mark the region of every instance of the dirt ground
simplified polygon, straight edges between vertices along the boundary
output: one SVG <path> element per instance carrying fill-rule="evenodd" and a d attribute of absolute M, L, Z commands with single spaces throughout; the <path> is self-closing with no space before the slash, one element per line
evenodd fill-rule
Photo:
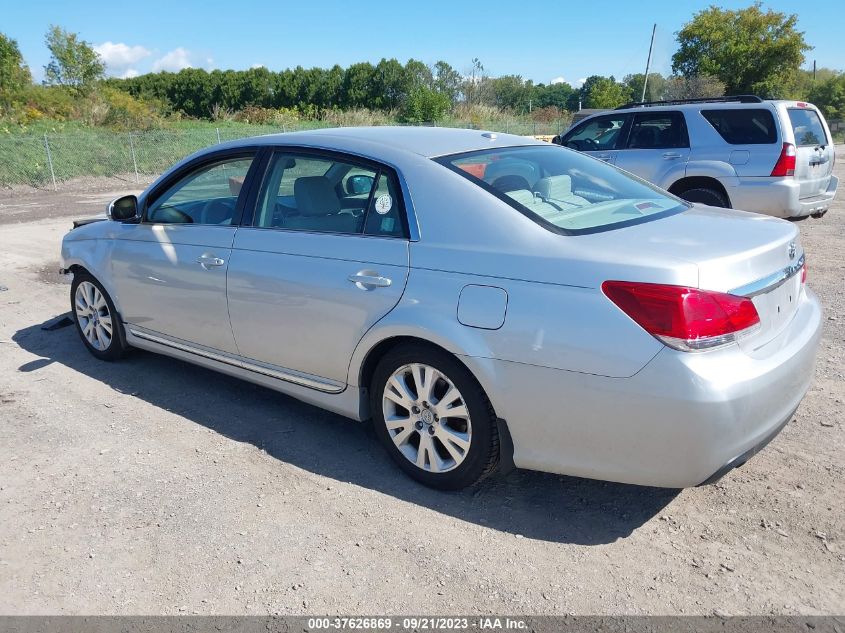
<path fill-rule="evenodd" d="M 398 472 L 366 427 L 258 387 L 154 354 L 137 352 L 118 364 L 99 363 L 86 352 L 72 328 L 44 332 L 40 324 L 68 310 L 68 285 L 55 274 L 60 240 L 72 219 L 101 211 L 107 200 L 122 192 L 93 188 L 69 193 L 33 193 L 0 199 L 0 614 L 273 614 L 277 613 L 402 614 L 840 614 L 845 612 L 845 365 L 845 194 L 824 218 L 799 223 L 809 260 L 809 283 L 824 303 L 825 327 L 814 384 L 794 418 L 768 448 L 716 485 L 680 491 L 643 488 L 520 471 L 491 479 L 475 490 L 444 495 L 419 486 Z M 845 183 L 845 159 L 836 168 Z"/>

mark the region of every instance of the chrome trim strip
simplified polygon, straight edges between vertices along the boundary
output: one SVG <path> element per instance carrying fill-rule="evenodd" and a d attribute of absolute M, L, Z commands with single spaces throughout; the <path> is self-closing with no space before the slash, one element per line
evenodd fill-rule
<path fill-rule="evenodd" d="M 729 291 L 730 294 L 751 298 L 751 297 L 771 291 L 775 289 L 797 274 L 803 268 L 805 261 L 805 256 L 803 253 L 796 263 L 766 277 Z"/>
<path fill-rule="evenodd" d="M 218 353 L 199 348 L 186 344 L 178 342 L 135 329 L 129 328 L 131 334 L 141 339 L 206 358 L 218 362 L 276 379 L 321 391 L 327 393 L 341 393 L 346 387 L 285 371 L 273 369 Z"/>

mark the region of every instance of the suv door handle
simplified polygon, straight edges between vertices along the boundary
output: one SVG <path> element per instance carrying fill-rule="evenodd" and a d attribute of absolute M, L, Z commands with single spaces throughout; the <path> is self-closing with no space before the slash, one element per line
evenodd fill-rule
<path fill-rule="evenodd" d="M 605 161 L 611 160 L 612 156 L 609 154 L 604 153 L 606 154 L 595 154 L 595 158 Z"/>
<path fill-rule="evenodd" d="M 213 267 L 217 267 L 225 265 L 225 260 L 210 254 L 204 254 L 197 258 L 196 262 L 201 265 L 203 269 L 208 270 Z"/>
<path fill-rule="evenodd" d="M 365 270 L 349 276 L 348 280 L 356 285 L 359 289 L 366 290 L 370 290 L 381 287 L 388 287 L 392 284 L 392 280 L 388 278 L 379 275 L 377 272 Z"/>
<path fill-rule="evenodd" d="M 680 153 L 672 152 L 667 152 L 662 154 L 663 158 L 667 160 L 681 158 L 681 154 Z"/>

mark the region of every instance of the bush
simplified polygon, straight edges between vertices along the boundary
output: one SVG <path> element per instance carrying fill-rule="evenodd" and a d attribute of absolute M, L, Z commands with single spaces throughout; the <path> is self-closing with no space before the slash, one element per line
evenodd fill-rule
<path fill-rule="evenodd" d="M 442 118 L 450 108 L 451 102 L 447 95 L 424 86 L 420 86 L 410 92 L 402 109 L 401 114 L 403 120 L 412 123 L 436 122 Z"/>
<path fill-rule="evenodd" d="M 289 127 L 299 121 L 300 117 L 298 113 L 295 109 L 285 108 L 274 109 L 257 106 L 248 106 L 231 116 L 231 120 L 248 123 L 254 125 L 269 125 L 285 127 Z"/>
<path fill-rule="evenodd" d="M 343 111 L 338 109 L 324 110 L 321 116 L 322 121 L 332 127 L 389 125 L 395 122 L 395 113 L 391 111 L 387 112 L 371 110 L 364 108 L 355 108 Z"/>

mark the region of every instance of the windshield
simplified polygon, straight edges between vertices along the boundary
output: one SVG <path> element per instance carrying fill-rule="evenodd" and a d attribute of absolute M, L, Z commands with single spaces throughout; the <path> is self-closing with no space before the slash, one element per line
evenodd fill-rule
<path fill-rule="evenodd" d="M 636 224 L 686 210 L 689 206 L 678 199 L 639 179 L 583 154 L 553 145 L 498 148 L 442 157 L 435 160 L 465 177 L 549 229 L 568 234 L 589 233 Z"/>

